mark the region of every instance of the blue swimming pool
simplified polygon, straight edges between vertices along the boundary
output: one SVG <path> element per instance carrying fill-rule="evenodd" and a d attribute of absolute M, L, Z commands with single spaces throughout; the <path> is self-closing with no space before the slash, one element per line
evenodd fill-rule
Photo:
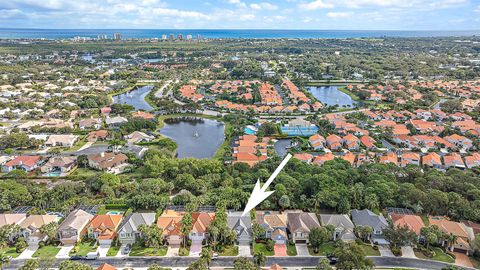
<path fill-rule="evenodd" d="M 248 135 L 255 135 L 256 133 L 256 131 L 248 127 L 247 126 L 244 130 L 244 133 Z"/>

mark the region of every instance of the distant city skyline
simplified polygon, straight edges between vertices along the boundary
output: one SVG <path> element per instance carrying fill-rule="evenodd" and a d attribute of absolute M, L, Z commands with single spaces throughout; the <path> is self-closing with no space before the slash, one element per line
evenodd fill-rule
<path fill-rule="evenodd" d="M 117 0 L 79 0 L 75 1 L 59 0 L 11 0 L 0 3 L 0 28 L 84 29 L 287 29 L 354 30 L 480 30 L 480 0 L 275 0 L 209 0 L 205 1 L 191 0 L 172 1 L 168 0 L 141 0 L 137 1 Z"/>

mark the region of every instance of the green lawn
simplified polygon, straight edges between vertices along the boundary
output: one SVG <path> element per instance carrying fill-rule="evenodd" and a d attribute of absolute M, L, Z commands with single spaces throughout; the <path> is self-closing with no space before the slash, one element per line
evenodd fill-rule
<path fill-rule="evenodd" d="M 225 246 L 223 252 L 218 253 L 219 256 L 237 256 L 239 252 L 238 250 L 238 246 L 230 245 L 232 246 Z"/>
<path fill-rule="evenodd" d="M 418 258 L 425 259 L 433 260 L 438 261 L 449 263 L 454 263 L 455 261 L 455 259 L 449 255 L 444 252 L 441 248 L 435 247 L 430 249 L 435 252 L 435 255 L 431 258 L 427 257 L 421 250 L 415 250 L 415 254 Z"/>
<path fill-rule="evenodd" d="M 274 251 L 268 251 L 266 247 L 266 244 L 260 243 L 255 243 L 254 246 L 254 253 L 262 252 L 265 256 L 272 256 L 274 255 Z"/>
<path fill-rule="evenodd" d="M 40 248 L 33 254 L 32 258 L 33 257 L 55 257 L 58 253 L 60 250 L 61 249 L 55 246 L 45 246 Z"/>
<path fill-rule="evenodd" d="M 77 244 L 78 248 L 78 252 L 76 253 L 72 250 L 70 254 L 70 255 L 74 255 L 74 254 L 82 256 L 86 256 L 89 252 L 93 252 L 96 251 L 97 247 L 95 245 L 95 241 L 87 241 Z"/>
<path fill-rule="evenodd" d="M 78 168 L 70 174 L 67 178 L 76 178 L 74 177 L 83 178 L 89 178 L 94 177 L 99 175 L 101 173 L 98 171 L 93 170 L 86 168 Z"/>
<path fill-rule="evenodd" d="M 380 253 L 378 249 L 374 249 L 371 245 L 366 244 L 362 244 L 361 247 L 367 256 L 380 256 Z"/>
<path fill-rule="evenodd" d="M 16 248 L 14 247 L 5 247 L 7 248 L 0 249 L 0 254 L 5 254 L 3 255 L 9 256 L 13 258 L 16 258 L 21 254 L 16 252 Z"/>
<path fill-rule="evenodd" d="M 165 246 L 158 249 L 154 248 L 149 248 L 143 247 L 137 244 L 135 245 L 133 245 L 132 249 L 129 255 L 130 256 L 165 256 L 167 252 L 167 247 L 165 247 Z"/>
<path fill-rule="evenodd" d="M 120 249 L 120 246 L 111 246 L 108 251 L 107 254 L 108 257 L 112 257 L 117 255 Z"/>
<path fill-rule="evenodd" d="M 297 251 L 295 245 L 293 244 L 288 244 L 287 247 L 287 255 L 290 256 L 295 256 L 297 255 Z"/>
<path fill-rule="evenodd" d="M 327 244 L 323 244 L 319 249 L 319 252 L 317 253 L 314 252 L 314 248 L 310 246 L 308 246 L 308 248 L 310 255 L 315 256 L 325 256 L 326 254 L 333 253 L 333 252 L 335 249 L 334 243 L 325 243 Z"/>

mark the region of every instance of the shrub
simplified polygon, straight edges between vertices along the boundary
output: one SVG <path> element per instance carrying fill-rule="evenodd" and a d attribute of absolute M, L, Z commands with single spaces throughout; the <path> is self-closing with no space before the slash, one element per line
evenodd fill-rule
<path fill-rule="evenodd" d="M 17 241 L 16 245 L 15 243 L 16 252 L 19 253 L 23 252 L 27 247 L 28 245 L 24 239 L 23 238 L 19 238 Z"/>
<path fill-rule="evenodd" d="M 266 249 L 269 251 L 273 251 L 274 249 L 275 242 L 273 240 L 269 239 L 266 242 Z"/>
<path fill-rule="evenodd" d="M 181 247 L 179 250 L 179 255 L 182 256 L 188 256 L 189 254 L 189 250 L 185 248 Z"/>
<path fill-rule="evenodd" d="M 402 252 L 400 247 L 394 247 L 392 248 L 391 249 L 392 253 L 396 256 L 399 257 L 397 256 L 402 256 Z"/>

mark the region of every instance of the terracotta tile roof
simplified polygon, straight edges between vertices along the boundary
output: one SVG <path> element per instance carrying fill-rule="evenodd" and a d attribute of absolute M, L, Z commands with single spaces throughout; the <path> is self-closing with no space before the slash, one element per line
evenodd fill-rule
<path fill-rule="evenodd" d="M 395 226 L 402 227 L 407 226 L 407 227 L 418 235 L 420 235 L 421 228 L 425 227 L 425 226 L 420 216 L 415 215 L 411 215 L 397 214 L 394 213 L 390 215 L 393 222 Z"/>
<path fill-rule="evenodd" d="M 292 157 L 298 159 L 302 161 L 309 162 L 313 159 L 313 155 L 312 155 L 308 153 L 297 153 Z"/>
<path fill-rule="evenodd" d="M 445 232 L 450 234 L 450 233 L 459 237 L 465 238 L 468 239 L 469 235 L 466 230 L 465 225 L 461 223 L 448 220 L 447 220 L 443 218 L 429 217 L 430 226 L 431 225 L 436 225 L 440 228 L 439 229 Z"/>
<path fill-rule="evenodd" d="M 158 217 L 157 224 L 158 227 L 163 229 L 163 234 L 167 236 L 176 235 L 181 235 L 181 221 L 184 214 L 183 212 L 179 212 L 172 210 L 166 210 Z"/>
<path fill-rule="evenodd" d="M 19 156 L 11 160 L 4 164 L 4 166 L 9 167 L 25 165 L 25 166 L 32 167 L 39 162 L 42 158 L 41 156 Z"/>
<path fill-rule="evenodd" d="M 192 218 L 193 222 L 192 231 L 198 233 L 203 233 L 207 232 L 208 228 L 211 223 L 215 218 L 215 213 L 196 212 L 192 214 Z"/>
<path fill-rule="evenodd" d="M 118 269 L 113 266 L 109 264 L 105 263 L 103 264 L 95 270 L 116 270 Z"/>

